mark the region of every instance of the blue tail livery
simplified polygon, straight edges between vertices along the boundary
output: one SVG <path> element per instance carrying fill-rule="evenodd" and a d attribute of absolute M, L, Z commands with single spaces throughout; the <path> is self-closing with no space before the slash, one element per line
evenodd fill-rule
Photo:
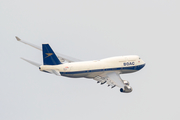
<path fill-rule="evenodd" d="M 57 65 L 62 64 L 59 60 L 54 52 L 51 48 L 49 44 L 42 44 L 43 59 L 43 64 L 46 65 Z"/>

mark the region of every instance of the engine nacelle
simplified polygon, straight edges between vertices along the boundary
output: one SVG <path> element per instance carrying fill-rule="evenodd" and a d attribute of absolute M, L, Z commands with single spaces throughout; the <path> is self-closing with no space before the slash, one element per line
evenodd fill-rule
<path fill-rule="evenodd" d="M 124 80 L 123 79 L 123 83 L 128 86 L 130 85 L 128 81 Z"/>
<path fill-rule="evenodd" d="M 121 87 L 120 92 L 126 93 L 128 93 L 132 92 L 132 87 L 128 86 L 124 86 L 124 88 L 122 88 Z"/>

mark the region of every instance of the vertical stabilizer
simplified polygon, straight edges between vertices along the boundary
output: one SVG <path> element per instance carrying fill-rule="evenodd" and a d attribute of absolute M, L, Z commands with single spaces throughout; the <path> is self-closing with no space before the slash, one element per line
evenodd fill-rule
<path fill-rule="evenodd" d="M 59 60 L 54 52 L 51 48 L 49 44 L 42 44 L 43 59 L 43 64 L 46 65 L 57 65 L 62 64 Z"/>

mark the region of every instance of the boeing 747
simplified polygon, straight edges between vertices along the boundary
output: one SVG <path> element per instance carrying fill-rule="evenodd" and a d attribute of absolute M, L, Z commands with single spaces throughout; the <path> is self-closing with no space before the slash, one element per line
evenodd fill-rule
<path fill-rule="evenodd" d="M 22 59 L 38 67 L 40 71 L 48 73 L 57 75 L 58 76 L 62 76 L 74 78 L 81 78 L 79 77 L 89 78 L 93 79 L 102 85 L 103 84 L 107 83 L 109 87 L 114 88 L 114 87 L 118 87 L 120 88 L 120 92 L 127 93 L 133 92 L 132 91 L 132 87 L 128 86 L 130 85 L 128 81 L 121 79 L 120 74 L 124 74 L 131 73 L 141 70 L 145 65 L 145 63 L 140 57 L 136 55 L 122 56 L 112 57 L 99 60 L 89 61 L 81 61 L 79 60 L 62 54 L 56 53 L 52 50 L 49 44 L 42 44 L 42 48 L 38 46 L 32 44 L 20 39 L 20 38 L 16 37 L 17 40 L 21 42 L 31 46 L 37 49 L 42 51 L 43 57 L 43 65 L 23 58 Z"/>

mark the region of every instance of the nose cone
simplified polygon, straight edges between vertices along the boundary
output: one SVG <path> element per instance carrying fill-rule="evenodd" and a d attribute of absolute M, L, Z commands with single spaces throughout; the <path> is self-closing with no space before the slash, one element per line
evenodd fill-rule
<path fill-rule="evenodd" d="M 136 68 L 138 69 L 136 70 L 141 70 L 145 65 L 146 64 L 141 58 L 140 63 Z"/>
<path fill-rule="evenodd" d="M 141 70 L 145 65 L 145 64 L 146 63 L 142 64 L 136 67 L 137 70 Z"/>
<path fill-rule="evenodd" d="M 141 65 L 141 70 L 145 65 L 145 63 Z"/>
<path fill-rule="evenodd" d="M 141 70 L 145 65 L 146 63 L 142 60 L 141 61 Z"/>
<path fill-rule="evenodd" d="M 141 58 L 141 64 L 145 64 L 145 63 Z"/>

